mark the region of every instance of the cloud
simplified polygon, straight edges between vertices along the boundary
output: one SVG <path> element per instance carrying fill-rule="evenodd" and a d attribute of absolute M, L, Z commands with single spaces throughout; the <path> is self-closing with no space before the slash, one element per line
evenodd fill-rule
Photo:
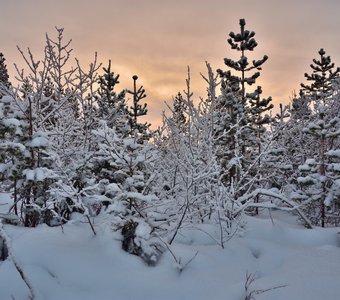
<path fill-rule="evenodd" d="M 106 64 L 110 58 L 115 71 L 121 74 L 121 87 L 132 85 L 131 75 L 138 74 L 148 94 L 149 110 L 150 118 L 155 120 L 164 107 L 163 100 L 170 101 L 172 96 L 183 90 L 187 64 L 191 66 L 192 74 L 192 88 L 197 96 L 205 94 L 205 88 L 198 73 L 204 71 L 204 62 L 209 60 L 215 68 L 224 68 L 223 57 L 237 58 L 239 54 L 234 53 L 227 47 L 226 42 L 229 31 L 237 31 L 239 27 L 238 22 L 240 18 L 246 18 L 248 29 L 255 30 L 259 45 L 253 55 L 257 58 L 265 54 L 269 54 L 269 62 L 264 66 L 260 82 L 263 86 L 265 96 L 273 95 L 275 102 L 287 102 L 292 91 L 299 88 L 299 83 L 304 80 L 303 73 L 309 71 L 309 65 L 320 47 L 324 47 L 332 57 L 336 64 L 340 64 L 340 41 L 337 37 L 340 20 L 337 15 L 340 8 L 340 2 L 335 0 L 319 1 L 274 0 L 270 1 L 258 0 L 231 1 L 227 0 L 174 0 L 170 1 L 148 0 L 99 0 L 94 2 L 89 0 L 61 0 L 57 2 L 49 0 L 15 1 L 3 1 L 0 31 L 2 50 L 6 57 L 11 76 L 15 75 L 10 63 L 17 62 L 21 65 L 22 61 L 16 50 L 17 43 L 23 47 L 30 46 L 34 53 L 42 54 L 45 31 L 54 34 L 54 25 L 65 27 L 65 38 L 73 38 L 74 55 L 78 57 L 85 63 L 91 61 L 95 51 L 98 51 L 99 60 Z"/>

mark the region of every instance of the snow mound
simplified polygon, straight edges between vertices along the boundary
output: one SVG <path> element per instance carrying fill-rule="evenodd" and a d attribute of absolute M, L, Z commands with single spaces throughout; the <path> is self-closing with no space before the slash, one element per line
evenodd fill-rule
<path fill-rule="evenodd" d="M 97 233 L 94 237 L 87 223 L 79 222 L 66 224 L 63 228 L 41 225 L 34 229 L 8 225 L 3 225 L 12 242 L 13 254 L 30 281 L 39 299 L 58 300 L 84 300 L 97 299 L 102 300 L 123 299 L 154 300 L 187 299 L 238 300 L 245 299 L 246 293 L 244 287 L 247 274 L 253 274 L 254 280 L 249 287 L 249 291 L 285 286 L 256 295 L 257 300 L 331 300 L 340 299 L 340 254 L 337 236 L 338 228 L 309 230 L 296 225 L 295 217 L 282 212 L 273 211 L 271 216 L 249 217 L 242 236 L 236 235 L 226 243 L 224 250 L 217 244 L 218 228 L 211 226 L 192 228 L 183 228 L 174 242 L 164 254 L 155 267 L 148 267 L 139 257 L 129 254 L 121 249 L 121 233 L 112 231 L 112 225 L 109 218 L 94 220 Z M 10 259 L 0 262 L 0 299 L 9 299 L 26 300 L 28 295 L 27 288 Z M 149 237 L 151 229 L 147 223 L 140 223 L 135 233 L 140 241 Z M 0 210 L 7 207 L 8 197 L 0 193 Z"/>

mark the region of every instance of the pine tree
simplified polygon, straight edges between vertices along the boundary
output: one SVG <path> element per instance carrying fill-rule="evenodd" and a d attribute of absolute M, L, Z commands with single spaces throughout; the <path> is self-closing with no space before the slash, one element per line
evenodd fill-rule
<path fill-rule="evenodd" d="M 258 44 L 254 38 L 256 32 L 252 31 L 245 30 L 245 26 L 246 24 L 244 19 L 240 19 L 240 33 L 236 34 L 234 32 L 230 32 L 228 42 L 232 49 L 241 52 L 241 56 L 239 60 L 235 61 L 229 58 L 225 58 L 224 61 L 227 66 L 233 70 L 240 73 L 240 76 L 235 76 L 229 71 L 225 72 L 217 70 L 221 77 L 227 79 L 231 84 L 233 86 L 240 90 L 241 94 L 242 103 L 244 107 L 248 105 L 248 99 L 256 100 L 261 91 L 258 89 L 252 94 L 246 94 L 246 86 L 255 84 L 256 80 L 260 75 L 259 69 L 261 71 L 262 65 L 268 60 L 268 56 L 264 55 L 262 59 L 258 60 L 253 60 L 252 64 L 250 67 L 247 56 L 245 56 L 247 51 L 253 51 Z M 253 75 L 247 77 L 247 73 L 254 70 L 258 71 L 252 74 Z"/>
<path fill-rule="evenodd" d="M 132 94 L 133 97 L 132 102 L 132 106 L 130 106 L 129 115 L 129 122 L 132 134 L 136 134 L 140 136 L 142 140 L 144 139 L 148 140 L 148 129 L 151 125 L 147 123 L 141 124 L 143 123 L 138 122 L 138 118 L 142 116 L 146 116 L 146 115 L 148 111 L 146 102 L 142 105 L 141 103 L 140 105 L 140 101 L 146 97 L 145 91 L 142 85 L 138 89 L 137 87 L 137 83 L 138 77 L 139 76 L 135 75 L 132 77 L 134 86 L 133 91 L 128 90 L 128 93 Z"/>
<path fill-rule="evenodd" d="M 312 113 L 309 107 L 309 103 L 305 96 L 300 93 L 300 96 L 294 95 L 291 104 L 286 109 L 286 116 L 288 119 L 283 122 L 284 115 L 276 116 L 280 119 L 272 124 L 272 135 L 274 139 L 272 144 L 274 152 L 278 150 L 276 157 L 280 162 L 276 169 L 271 170 L 275 175 L 277 171 L 284 174 L 285 180 L 281 181 L 280 188 L 288 187 L 290 185 L 295 185 L 299 173 L 298 168 L 301 164 L 303 164 L 308 157 L 313 157 L 312 153 L 314 150 L 314 142 L 312 138 L 302 131 L 310 121 Z M 274 181 L 281 176 L 275 176 L 273 176 Z M 282 170 L 281 166 L 285 167 Z"/>
<path fill-rule="evenodd" d="M 116 127 L 116 129 L 127 134 L 128 130 L 127 126 L 128 120 L 127 114 L 128 114 L 126 102 L 125 97 L 126 92 L 124 90 L 117 94 L 115 90 L 116 85 L 119 84 L 119 74 L 115 75 L 111 68 L 111 60 L 109 60 L 108 68 L 103 68 L 104 74 L 100 76 L 98 80 L 99 86 L 98 92 L 99 96 L 97 100 L 98 106 L 98 117 L 101 119 L 106 120 L 108 126 L 112 127 L 110 128 Z"/>
<path fill-rule="evenodd" d="M 316 154 L 315 140 L 311 136 L 306 134 L 303 130 L 314 118 L 313 113 L 310 107 L 310 102 L 307 96 L 301 91 L 300 92 L 298 97 L 296 94 L 292 100 L 290 111 L 290 118 L 286 126 L 286 130 L 280 134 L 285 137 L 284 146 L 287 150 L 287 156 L 291 162 L 296 175 L 298 170 L 298 166 L 304 163 L 307 158 L 312 157 Z M 292 176 L 292 178 L 296 179 L 296 176 Z"/>
<path fill-rule="evenodd" d="M 14 204 L 13 208 L 16 215 L 18 215 L 18 208 L 17 203 L 19 199 L 18 187 L 17 183 L 21 176 L 22 169 L 17 162 L 24 160 L 25 145 L 20 140 L 24 130 L 21 120 L 23 117 L 21 111 L 15 109 L 16 107 L 14 102 L 14 98 L 8 95 L 6 95 L 0 98 L 0 161 L 1 169 L 0 171 L 4 190 L 13 191 Z"/>
<path fill-rule="evenodd" d="M 57 176 L 52 169 L 53 162 L 56 157 L 49 152 L 49 145 L 48 136 L 41 131 L 32 131 L 32 106 L 30 100 L 30 94 L 26 91 L 26 97 L 18 101 L 11 96 L 4 96 L 1 100 L 2 116 L 0 125 L 1 130 L 0 154 L 2 167 L 1 172 L 4 178 L 9 183 L 8 188 L 12 191 L 13 195 L 14 203 L 13 207 L 15 214 L 20 216 L 25 226 L 35 226 L 43 220 L 45 211 L 48 205 L 48 189 Z M 19 215 L 18 203 L 21 203 L 22 210 Z"/>
<path fill-rule="evenodd" d="M 186 126 L 185 125 L 187 121 L 185 114 L 187 107 L 184 101 L 183 97 L 181 93 L 178 93 L 173 99 L 172 118 L 176 126 L 179 130 L 184 131 Z"/>
<path fill-rule="evenodd" d="M 264 55 L 262 59 L 254 60 L 250 63 L 247 54 L 255 49 L 258 44 L 254 38 L 255 32 L 244 29 L 246 24 L 244 19 L 240 19 L 240 33 L 230 32 L 228 42 L 232 50 L 236 50 L 240 55 L 240 59 L 236 61 L 229 58 L 224 58 L 224 63 L 230 70 L 225 71 L 217 70 L 221 78 L 221 96 L 217 97 L 216 110 L 216 127 L 220 151 L 219 155 L 221 164 L 225 170 L 225 183 L 232 185 L 236 184 L 247 186 L 247 190 L 250 186 L 256 186 L 261 178 L 261 158 L 264 146 L 267 142 L 266 127 L 273 119 L 264 113 L 273 108 L 271 97 L 264 99 L 261 98 L 262 88 L 258 86 L 253 93 L 247 92 L 248 87 L 254 85 L 262 69 L 262 65 L 267 61 L 268 56 Z"/>
<path fill-rule="evenodd" d="M 320 225 L 324 228 L 327 222 L 326 215 L 326 205 L 330 206 L 336 196 L 334 193 L 338 186 L 339 172 L 337 160 L 339 159 L 340 155 L 339 149 L 330 149 L 328 145 L 332 145 L 328 141 L 340 136 L 340 126 L 339 118 L 335 118 L 329 121 L 325 120 L 325 111 L 324 107 L 319 107 L 319 119 L 315 122 L 310 122 L 304 130 L 305 133 L 315 136 L 319 143 L 318 145 L 319 153 L 312 158 L 307 159 L 303 166 L 298 167 L 302 175 L 302 176 L 298 178 L 298 181 L 303 188 L 302 193 L 305 204 L 305 210 L 315 225 Z"/>
<path fill-rule="evenodd" d="M 241 98 L 242 110 L 248 120 L 247 121 L 255 132 L 259 139 L 264 130 L 263 125 L 270 123 L 271 121 L 268 115 L 263 116 L 263 113 L 273 108 L 273 105 L 269 103 L 272 101 L 271 97 L 265 99 L 261 99 L 262 89 L 259 85 L 252 94 L 246 92 L 246 87 L 255 84 L 260 74 L 259 70 L 262 70 L 262 65 L 267 61 L 268 56 L 264 55 L 262 59 L 257 60 L 253 60 L 251 66 L 246 55 L 248 51 L 253 51 L 258 45 L 254 37 L 256 32 L 246 30 L 245 27 L 246 23 L 244 19 L 240 19 L 240 33 L 230 32 L 228 42 L 232 49 L 240 52 L 241 56 L 239 60 L 235 61 L 229 58 L 224 59 L 225 65 L 240 74 L 237 76 L 233 75 L 230 71 L 225 72 L 217 70 L 221 77 L 227 81 L 233 90 L 239 90 Z M 248 75 L 249 71 L 253 74 Z"/>
<path fill-rule="evenodd" d="M 271 188 L 275 188 L 281 190 L 289 183 L 292 172 L 292 165 L 290 160 L 291 156 L 288 154 L 287 147 L 287 136 L 286 132 L 290 130 L 289 124 L 287 119 L 290 117 L 290 107 L 287 105 L 279 104 L 280 110 L 276 115 L 275 118 L 271 124 L 270 130 L 271 142 L 271 146 L 269 150 L 263 160 L 263 167 L 265 175 L 267 187 Z"/>
<path fill-rule="evenodd" d="M 294 97 L 292 102 L 291 117 L 288 123 L 288 130 L 285 132 L 287 153 L 293 165 L 292 183 L 298 183 L 298 187 L 293 196 L 298 201 L 302 202 L 302 206 L 314 225 L 326 226 L 329 222 L 328 205 L 332 204 L 334 209 L 335 196 L 333 197 L 338 175 L 331 169 L 333 158 L 327 154 L 329 150 L 334 152 L 339 146 L 338 122 L 339 112 L 335 107 L 338 100 L 338 89 L 336 83 L 338 79 L 340 69 L 335 67 L 331 60 L 330 56 L 326 56 L 325 50 L 321 49 L 319 51 L 320 59 L 313 59 L 313 64 L 310 65 L 313 71 L 310 75 L 305 72 L 305 76 L 310 85 L 302 83 L 299 97 Z"/>
<path fill-rule="evenodd" d="M 334 83 L 336 79 L 340 77 L 340 68 L 335 68 L 335 64 L 331 62 L 331 57 L 326 55 L 325 49 L 321 48 L 318 53 L 321 57 L 318 59 L 313 59 L 313 64 L 310 65 L 313 71 L 312 74 L 305 73 L 306 80 L 311 82 L 310 85 L 305 84 L 301 83 L 302 91 L 309 96 L 309 100 L 312 104 L 312 108 L 317 111 L 318 107 L 320 104 L 324 106 L 327 105 L 327 102 L 334 92 Z"/>
<path fill-rule="evenodd" d="M 0 53 L 0 83 L 4 85 L 5 87 L 9 87 L 10 85 L 8 72 L 6 64 L 5 65 L 5 60 L 6 60 L 3 54 L 4 53 Z"/>
<path fill-rule="evenodd" d="M 155 159 L 156 154 L 152 145 L 146 142 L 142 144 L 135 136 L 126 136 L 107 126 L 106 121 L 101 121 L 97 129 L 93 131 L 94 138 L 97 143 L 98 149 L 91 160 L 95 176 L 92 186 L 97 186 L 98 193 L 93 197 L 100 206 L 102 212 L 108 213 L 113 217 L 115 228 L 121 228 L 123 237 L 122 248 L 128 252 L 140 256 L 148 265 L 153 265 L 157 262 L 159 255 L 159 250 L 155 246 L 155 242 L 151 238 L 161 229 L 156 226 L 154 214 L 152 212 L 154 205 L 159 204 L 159 200 L 152 188 L 151 183 L 156 175 L 149 169 Z M 149 238 L 141 237 L 137 234 L 138 226 L 142 226 L 147 229 Z"/>

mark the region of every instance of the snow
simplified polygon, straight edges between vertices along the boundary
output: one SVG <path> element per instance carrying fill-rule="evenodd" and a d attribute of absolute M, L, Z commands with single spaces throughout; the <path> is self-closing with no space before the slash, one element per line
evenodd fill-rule
<path fill-rule="evenodd" d="M 311 184 L 316 182 L 316 181 L 313 177 L 309 176 L 305 176 L 307 177 L 298 177 L 297 179 L 298 183 L 303 184 Z"/>
<path fill-rule="evenodd" d="M 46 175 L 44 171 L 45 171 L 45 170 L 41 168 L 37 168 L 35 172 L 36 172 L 35 177 L 36 175 L 36 180 L 39 181 L 43 181 L 45 179 Z"/>
<path fill-rule="evenodd" d="M 0 163 L 0 173 L 4 173 L 7 169 L 9 165 L 5 163 Z"/>
<path fill-rule="evenodd" d="M 2 95 L 1 102 L 4 103 L 10 104 L 14 99 L 13 97 L 8 95 L 4 95 L 3 97 Z"/>
<path fill-rule="evenodd" d="M 136 192 L 127 192 L 126 194 L 128 198 L 130 198 L 135 199 L 140 201 L 151 202 L 153 200 L 157 200 L 157 197 L 154 195 L 144 195 L 140 193 Z"/>
<path fill-rule="evenodd" d="M 4 126 L 9 127 L 19 127 L 20 125 L 20 121 L 18 119 L 12 118 L 6 118 L 8 119 L 3 119 L 2 121 L 4 125 Z"/>
<path fill-rule="evenodd" d="M 275 165 L 278 166 L 276 167 L 282 170 L 292 170 L 293 168 L 294 167 L 290 164 L 279 164 Z"/>
<path fill-rule="evenodd" d="M 310 166 L 305 164 L 306 165 L 301 165 L 298 167 L 299 171 L 310 171 L 311 167 L 310 169 Z"/>
<path fill-rule="evenodd" d="M 10 142 L 1 142 L 0 145 L 0 150 L 5 149 L 16 149 L 21 152 L 24 152 L 26 148 L 25 147 L 25 146 L 20 143 Z"/>
<path fill-rule="evenodd" d="M 316 163 L 315 159 L 307 159 L 305 163 L 306 164 L 312 166 L 316 164 Z"/>
<path fill-rule="evenodd" d="M 340 163 L 335 163 L 331 164 L 332 171 L 333 170 L 339 172 L 340 172 Z"/>
<path fill-rule="evenodd" d="M 31 142 L 28 143 L 29 146 L 33 148 L 47 147 L 49 143 L 47 134 L 43 132 L 39 131 L 40 132 L 35 133 Z"/>
<path fill-rule="evenodd" d="M 146 240 L 150 238 L 150 234 L 152 230 L 150 226 L 146 223 L 144 222 L 140 222 L 137 227 L 135 232 L 136 236 L 137 237 L 142 238 Z"/>
<path fill-rule="evenodd" d="M 336 149 L 338 150 L 331 150 L 326 153 L 326 155 L 338 158 L 340 158 L 340 150 Z"/>
<path fill-rule="evenodd" d="M 114 202 L 108 206 L 107 211 L 106 209 L 107 213 L 113 212 L 111 213 L 117 213 L 124 212 L 126 211 L 126 207 L 124 205 L 121 201 L 116 201 Z"/>
<path fill-rule="evenodd" d="M 287 213 L 272 210 L 272 221 L 267 212 L 258 217 L 247 217 L 245 229 L 225 244 L 224 250 L 217 244 L 213 237 L 218 237 L 218 229 L 212 225 L 203 225 L 199 227 L 183 228 L 170 249 L 176 258 L 168 251 L 164 253 L 156 267 L 149 267 L 138 257 L 124 252 L 121 248 L 121 237 L 119 231 L 113 231 L 109 219 L 99 219 L 94 222 L 98 234 L 94 237 L 87 223 L 79 222 L 66 224 L 63 228 L 41 225 L 36 228 L 26 228 L 4 224 L 4 228 L 12 243 L 13 254 L 21 266 L 33 287 L 38 299 L 58 300 L 125 299 L 153 300 L 192 299 L 217 299 L 240 300 L 245 298 L 244 284 L 247 273 L 255 275 L 255 281 L 250 285 L 250 290 L 284 286 L 256 296 L 256 300 L 331 300 L 340 299 L 340 255 L 338 234 L 339 228 L 318 229 L 308 230 L 296 224 L 296 217 Z M 0 299 L 8 299 L 27 300 L 28 290 L 10 259 L 0 263 Z M 141 240 L 148 237 L 151 229 L 148 224 L 140 222 L 137 228 L 137 237 Z M 0 210 L 5 212 L 10 200 L 8 194 L 0 194 Z"/>
<path fill-rule="evenodd" d="M 110 183 L 105 186 L 105 193 L 107 194 L 111 194 L 113 195 L 117 193 L 122 192 L 120 187 L 115 183 Z"/>
<path fill-rule="evenodd" d="M 23 170 L 23 174 L 25 175 L 27 181 L 43 181 L 47 178 L 53 178 L 54 176 L 54 172 L 46 168 L 36 168 L 32 170 L 31 169 L 27 169 Z"/>
<path fill-rule="evenodd" d="M 33 170 L 27 169 L 23 171 L 23 173 L 26 177 L 26 180 L 29 181 L 34 181 L 35 177 L 35 171 Z"/>
<path fill-rule="evenodd" d="M 11 207 L 11 203 L 12 203 L 10 198 L 10 194 L 0 192 L 0 213 L 7 213 L 10 207 Z"/>
<path fill-rule="evenodd" d="M 131 138 L 128 138 L 123 141 L 124 142 L 124 146 L 126 147 L 130 147 L 133 150 L 135 150 L 139 148 L 141 146 L 137 144 L 135 139 Z"/>

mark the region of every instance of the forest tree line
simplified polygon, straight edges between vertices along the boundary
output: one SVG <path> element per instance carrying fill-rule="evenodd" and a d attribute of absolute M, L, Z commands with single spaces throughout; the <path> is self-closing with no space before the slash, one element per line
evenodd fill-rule
<path fill-rule="evenodd" d="M 119 88 L 119 77 L 111 68 L 111 60 L 104 68 L 95 58 L 86 71 L 76 59 L 72 60 L 70 40 L 65 42 L 62 29 L 57 28 L 55 39 L 46 34 L 44 57 L 38 61 L 30 50 L 26 53 L 18 48 L 25 62 L 25 72 L 16 65 L 16 85 L 9 78 L 4 56 L 0 54 L 0 164 L 1 190 L 13 194 L 13 204 L 8 214 L 1 217 L 9 222 L 30 227 L 43 223 L 53 227 L 65 224 L 77 214 L 83 215 L 96 235 L 93 218 L 104 214 L 112 217 L 112 225 L 124 235 L 123 248 L 127 251 L 140 256 L 150 264 L 154 264 L 163 248 L 171 244 L 183 226 L 205 223 L 217 224 L 220 229 L 220 239 L 215 241 L 222 247 L 238 230 L 242 230 L 244 214 L 258 214 L 263 209 L 280 209 L 295 212 L 305 226 L 338 226 L 340 222 L 340 150 L 339 145 L 340 71 L 322 48 L 305 75 L 307 83 L 301 85 L 301 89 L 288 106 L 280 105 L 280 112 L 274 116 L 271 112 L 273 106 L 271 97 L 262 98 L 262 87 L 255 85 L 268 56 L 251 61 L 248 54 L 256 49 L 255 31 L 246 30 L 245 19 L 240 19 L 240 32 L 229 34 L 228 45 L 240 58 L 236 60 L 224 58 L 225 68 L 214 71 L 208 62 L 202 78 L 206 85 L 206 97 L 196 100 L 190 88 L 190 72 L 189 67 L 184 92 L 177 93 L 169 107 L 170 114 L 164 114 L 162 126 L 157 130 L 151 130 L 150 125 L 140 121 L 141 117 L 147 115 L 146 93 L 137 76 L 132 77 L 133 90 Z"/>

